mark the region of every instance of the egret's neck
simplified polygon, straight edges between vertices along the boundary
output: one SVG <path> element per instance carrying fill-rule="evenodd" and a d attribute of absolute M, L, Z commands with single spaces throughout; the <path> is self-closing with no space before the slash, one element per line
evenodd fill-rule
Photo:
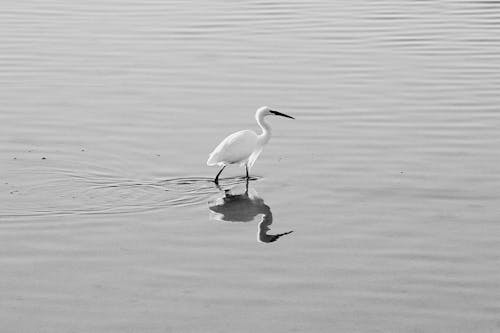
<path fill-rule="evenodd" d="M 256 118 L 258 124 L 262 130 L 262 132 L 259 136 L 259 141 L 261 141 L 261 144 L 265 144 L 270 140 L 271 136 L 271 128 L 269 124 L 267 123 L 262 115 L 258 115 Z"/>

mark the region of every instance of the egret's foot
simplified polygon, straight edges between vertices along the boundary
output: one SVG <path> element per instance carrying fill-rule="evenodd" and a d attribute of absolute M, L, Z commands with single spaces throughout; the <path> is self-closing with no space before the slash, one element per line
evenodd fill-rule
<path fill-rule="evenodd" d="M 223 190 L 219 184 L 217 184 L 219 183 L 214 181 L 215 186 L 219 191 L 223 191 Z"/>

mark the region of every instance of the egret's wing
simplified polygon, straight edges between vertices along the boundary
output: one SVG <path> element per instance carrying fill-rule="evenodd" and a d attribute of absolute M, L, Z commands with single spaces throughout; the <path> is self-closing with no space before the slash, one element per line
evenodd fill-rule
<path fill-rule="evenodd" d="M 244 130 L 232 134 L 225 138 L 214 150 L 210 155 L 206 165 L 227 164 L 238 163 L 247 160 L 254 150 L 257 144 L 257 135 L 255 132 L 248 130 Z"/>

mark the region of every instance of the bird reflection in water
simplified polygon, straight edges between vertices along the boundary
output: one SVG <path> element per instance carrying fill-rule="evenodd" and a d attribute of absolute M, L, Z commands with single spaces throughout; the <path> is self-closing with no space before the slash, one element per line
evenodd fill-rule
<path fill-rule="evenodd" d="M 212 213 L 212 217 L 218 221 L 237 222 L 250 222 L 254 220 L 257 215 L 262 215 L 262 219 L 259 224 L 257 237 L 260 242 L 269 243 L 274 242 L 283 236 L 294 232 L 290 231 L 284 233 L 274 234 L 268 234 L 271 225 L 273 221 L 273 216 L 270 207 L 264 203 L 263 199 L 259 197 L 255 191 L 249 194 L 248 185 L 248 178 L 246 182 L 245 192 L 241 194 L 232 194 L 230 190 L 224 190 L 224 196 L 209 202 L 209 208 Z M 216 186 L 223 191 L 218 185 Z"/>

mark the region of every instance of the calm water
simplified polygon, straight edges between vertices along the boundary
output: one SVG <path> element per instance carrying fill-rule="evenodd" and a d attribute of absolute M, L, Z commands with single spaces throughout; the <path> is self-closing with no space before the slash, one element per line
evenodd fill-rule
<path fill-rule="evenodd" d="M 500 328 L 500 4 L 496 1 L 235 1 L 18 1 L 4 1 L 0 15 L 0 317 L 3 332 L 498 332 Z M 210 181 L 218 170 L 205 165 L 208 154 L 225 135 L 244 128 L 256 128 L 252 114 L 263 104 L 295 116 L 296 120 L 272 118 L 274 136 L 256 164 L 246 193 L 243 169 L 232 167 L 225 171 L 220 190 Z"/>

